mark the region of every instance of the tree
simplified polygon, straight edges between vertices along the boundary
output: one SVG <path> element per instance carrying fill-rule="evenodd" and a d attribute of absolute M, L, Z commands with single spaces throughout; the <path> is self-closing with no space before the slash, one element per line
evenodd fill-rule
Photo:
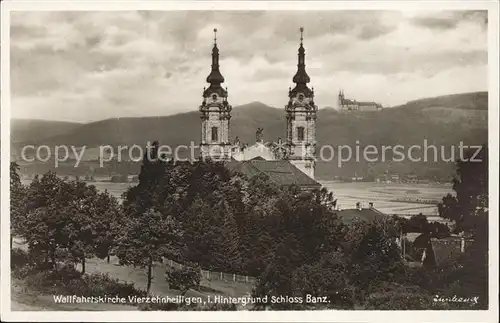
<path fill-rule="evenodd" d="M 67 248 L 68 242 L 67 226 L 71 215 L 68 211 L 70 208 L 73 198 L 70 193 L 70 184 L 66 183 L 60 179 L 52 172 L 48 172 L 40 178 L 36 176 L 27 189 L 26 198 L 26 217 L 25 228 L 23 235 L 28 245 L 29 251 L 45 256 L 45 263 L 50 259 L 53 268 L 57 268 L 56 254 L 58 250 Z"/>
<path fill-rule="evenodd" d="M 419 215 L 412 215 L 410 219 L 406 222 L 404 227 L 403 228 L 403 232 L 406 233 L 412 232 L 419 233 L 428 233 L 430 228 L 429 223 L 426 216 L 421 213 L 417 214 Z"/>
<path fill-rule="evenodd" d="M 252 296 L 259 297 L 268 296 L 268 301 L 272 297 L 294 297 L 293 293 L 292 274 L 294 270 L 298 265 L 303 256 L 298 253 L 298 241 L 292 234 L 288 234 L 277 247 L 273 259 L 259 278 L 255 288 L 252 292 Z M 274 309 L 289 310 L 297 306 L 292 302 L 288 301 L 276 303 L 270 302 L 263 304 L 256 304 L 256 308 L 265 308 L 270 307 Z"/>
<path fill-rule="evenodd" d="M 317 202 L 322 204 L 328 207 L 329 208 L 335 208 L 336 206 L 337 200 L 333 197 L 333 192 L 330 192 L 324 187 L 315 192 Z"/>
<path fill-rule="evenodd" d="M 110 260 L 110 255 L 116 246 L 116 238 L 122 228 L 123 223 L 121 223 L 122 215 L 119 204 L 116 198 L 112 196 L 107 190 L 98 194 L 96 198 L 95 207 L 96 207 L 94 220 L 93 224 L 96 236 L 94 243 L 94 247 L 96 256 L 102 259 L 107 258 L 108 264 Z"/>
<path fill-rule="evenodd" d="M 31 251 L 45 255 L 46 263 L 50 259 L 52 267 L 57 269 L 57 261 L 61 258 L 66 261 L 78 262 L 82 264 L 82 273 L 85 273 L 86 259 L 100 253 L 104 247 L 107 252 L 117 230 L 110 224 L 115 222 L 118 217 L 118 205 L 116 199 L 111 197 L 107 192 L 99 193 L 93 185 L 88 186 L 85 182 L 77 181 L 66 182 L 57 177 L 55 173 L 51 172 L 44 174 L 40 179 L 37 175 L 26 190 L 26 218 L 23 236 L 26 240 Z"/>
<path fill-rule="evenodd" d="M 238 228 L 234 216 L 233 212 L 226 201 L 222 201 L 216 205 L 215 212 L 218 213 L 222 223 L 221 233 L 216 242 L 215 256 L 220 264 L 220 267 L 224 267 L 225 263 L 228 272 L 239 272 L 241 267 L 241 262 L 240 245 Z"/>
<path fill-rule="evenodd" d="M 137 185 L 127 190 L 123 195 L 124 199 L 123 206 L 123 217 L 120 221 L 122 230 L 117 234 L 116 253 L 121 264 L 138 266 L 147 270 L 147 292 L 150 292 L 154 262 L 162 262 L 165 257 L 179 257 L 181 249 L 181 238 L 183 234 L 178 218 L 176 207 L 175 198 L 172 194 L 176 189 L 176 185 L 170 185 L 169 180 L 173 179 L 166 175 L 171 173 L 175 166 L 174 162 L 166 162 L 164 156 L 158 156 L 159 143 L 155 141 L 152 147 L 147 147 Z"/>
<path fill-rule="evenodd" d="M 101 215 L 97 213 L 96 205 L 98 193 L 95 186 L 88 186 L 85 182 L 77 181 L 68 182 L 68 192 L 66 192 L 71 198 L 71 203 L 62 210 L 68 214 L 67 223 L 65 227 L 65 232 L 67 236 L 67 247 L 70 254 L 76 262 L 82 263 L 82 274 L 84 274 L 86 269 L 86 260 L 95 254 L 94 243 L 97 237 L 96 231 L 94 226 L 97 220 Z"/>
<path fill-rule="evenodd" d="M 458 291 L 467 295 L 480 295 L 480 308 L 487 308 L 488 304 L 488 181 L 488 147 L 484 145 L 478 155 L 472 160 L 475 150 L 466 151 L 465 160 L 457 160 L 457 174 L 453 181 L 453 188 L 455 196 L 448 194 L 438 206 L 441 217 L 455 221 L 455 232 L 461 232 L 474 240 L 458 260 L 458 265 L 452 273 L 448 286 L 454 286 L 453 291 Z"/>
<path fill-rule="evenodd" d="M 125 265 L 129 264 L 147 269 L 147 293 L 150 293 L 151 283 L 153 279 L 152 270 L 155 262 L 162 262 L 163 258 L 171 255 L 176 252 L 177 248 L 176 244 L 179 240 L 181 235 L 176 219 L 173 216 L 164 214 L 152 208 L 143 214 L 128 215 L 123 232 L 118 238 L 117 255 L 121 264 Z"/>
<path fill-rule="evenodd" d="M 488 153 L 487 146 L 483 146 L 479 154 L 475 157 L 475 149 L 466 151 L 464 160 L 458 160 L 457 165 L 456 176 L 453 180 L 453 189 L 455 192 L 455 196 L 449 194 L 443 198 L 442 202 L 438 206 L 440 216 L 455 222 L 455 232 L 464 232 L 476 239 L 487 239 L 488 234 L 487 225 L 488 203 Z"/>
<path fill-rule="evenodd" d="M 24 186 L 21 182 L 19 174 L 18 175 L 19 168 L 18 164 L 14 162 L 10 162 L 10 208 L 11 224 L 10 245 L 12 249 L 13 237 L 16 236 L 22 236 L 25 225 L 25 200 L 26 190 Z"/>
<path fill-rule="evenodd" d="M 336 308 L 351 309 L 354 305 L 352 297 L 349 276 L 348 264 L 343 254 L 338 252 L 332 252 L 323 256 L 320 260 L 312 264 L 305 264 L 296 269 L 293 273 L 292 280 L 292 287 L 295 294 L 300 295 L 305 298 L 307 294 L 319 296 L 327 296 L 329 304 L 320 304 L 324 306 Z"/>
<path fill-rule="evenodd" d="M 404 265 L 399 248 L 394 241 L 397 234 L 395 223 L 391 220 L 384 219 L 365 226 L 366 230 L 359 242 L 355 242 L 350 261 L 351 265 L 351 280 L 354 285 L 364 293 L 368 292 L 384 281 L 396 281 L 404 277 Z"/>

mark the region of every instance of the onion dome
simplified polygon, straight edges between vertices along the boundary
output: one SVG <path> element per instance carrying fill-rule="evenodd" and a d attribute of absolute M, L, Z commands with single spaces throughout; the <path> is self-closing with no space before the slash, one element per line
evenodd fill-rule
<path fill-rule="evenodd" d="M 226 91 L 220 85 L 224 82 L 224 78 L 221 73 L 219 69 L 219 50 L 217 46 L 217 40 L 216 36 L 217 30 L 215 27 L 214 32 L 214 46 L 212 50 L 212 60 L 211 71 L 209 75 L 207 76 L 206 81 L 211 85 L 204 92 L 204 96 L 209 95 L 214 92 L 218 93 L 221 97 L 226 97 L 227 95 Z"/>
<path fill-rule="evenodd" d="M 298 52 L 298 65 L 297 71 L 293 78 L 293 81 L 296 85 L 294 89 L 290 91 L 290 97 L 294 96 L 297 92 L 301 92 L 308 97 L 312 95 L 312 91 L 306 85 L 310 82 L 310 78 L 307 73 L 305 69 L 305 50 L 303 46 L 303 33 L 304 29 L 302 26 L 300 29 L 301 35 L 300 40 L 300 44 Z"/>

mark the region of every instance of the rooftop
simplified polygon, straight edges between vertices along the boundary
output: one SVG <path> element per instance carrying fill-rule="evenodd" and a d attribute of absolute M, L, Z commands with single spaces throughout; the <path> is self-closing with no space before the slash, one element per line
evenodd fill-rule
<path fill-rule="evenodd" d="M 368 223 L 371 223 L 378 219 L 384 218 L 385 214 L 379 211 L 374 208 L 365 208 L 359 209 L 353 208 L 355 209 L 345 209 L 337 211 L 339 217 L 345 225 L 349 225 L 357 220 L 364 221 Z"/>
<path fill-rule="evenodd" d="M 255 158 L 255 159 L 243 161 L 237 161 L 233 160 L 227 163 L 226 166 L 232 173 L 238 172 L 250 177 L 260 174 L 264 174 L 268 176 L 269 180 L 281 186 L 296 185 L 301 187 L 305 187 L 313 189 L 322 187 L 319 183 L 305 174 L 287 160 L 278 160 L 272 161 Z"/>

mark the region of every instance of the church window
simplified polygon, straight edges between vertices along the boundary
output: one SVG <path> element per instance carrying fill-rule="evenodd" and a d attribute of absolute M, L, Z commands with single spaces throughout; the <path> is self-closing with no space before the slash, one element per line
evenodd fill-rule
<path fill-rule="evenodd" d="M 304 127 L 298 127 L 297 129 L 297 133 L 298 141 L 303 141 L 305 136 L 304 135 Z"/>
<path fill-rule="evenodd" d="M 211 132 L 211 140 L 214 141 L 218 141 L 218 128 L 216 127 L 212 127 Z"/>

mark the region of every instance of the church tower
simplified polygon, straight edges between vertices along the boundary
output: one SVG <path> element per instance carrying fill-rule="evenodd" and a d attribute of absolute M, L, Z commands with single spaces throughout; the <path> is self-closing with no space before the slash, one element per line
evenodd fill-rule
<path fill-rule="evenodd" d="M 305 69 L 305 50 L 303 46 L 303 28 L 300 28 L 301 37 L 298 53 L 298 69 L 292 81 L 296 84 L 293 89 L 289 88 L 289 101 L 285 108 L 286 114 L 286 142 L 288 150 L 288 158 L 290 162 L 313 179 L 315 175 L 316 145 L 316 140 L 315 136 L 317 107 L 314 102 L 314 90 L 309 88 L 306 84 L 311 81 Z"/>
<path fill-rule="evenodd" d="M 344 99 L 344 95 L 342 90 L 339 90 L 338 99 L 338 104 L 339 110 L 341 110 L 343 106 Z"/>
<path fill-rule="evenodd" d="M 219 69 L 219 50 L 217 46 L 217 29 L 214 29 L 214 45 L 212 51 L 212 60 L 211 71 L 206 80 L 211 85 L 203 91 L 203 100 L 199 109 L 201 113 L 201 157 L 215 159 L 213 160 L 225 161 L 230 159 L 231 147 L 229 137 L 229 129 L 232 108 L 227 99 L 228 95 L 227 88 L 225 89 L 220 85 L 225 81 Z"/>

